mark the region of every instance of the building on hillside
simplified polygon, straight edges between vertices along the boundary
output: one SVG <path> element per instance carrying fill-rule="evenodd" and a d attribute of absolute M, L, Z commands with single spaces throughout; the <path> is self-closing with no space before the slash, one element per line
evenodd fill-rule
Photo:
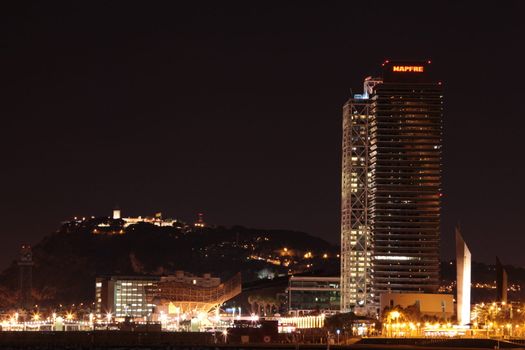
<path fill-rule="evenodd" d="M 204 220 L 204 214 L 202 213 L 198 213 L 197 218 L 198 219 L 194 222 L 194 226 L 199 228 L 203 228 L 206 227 L 206 222 Z"/>
<path fill-rule="evenodd" d="M 119 208 L 115 208 L 113 211 L 112 219 L 117 220 L 121 219 L 121 210 Z"/>
<path fill-rule="evenodd" d="M 340 277 L 332 277 L 290 276 L 289 283 L 286 291 L 287 297 L 288 315 L 299 316 L 313 314 L 333 314 L 340 311 Z"/>
<path fill-rule="evenodd" d="M 148 217 L 137 216 L 139 217 L 124 217 L 120 218 L 124 221 L 123 227 L 125 228 L 131 225 L 137 224 L 142 222 L 151 224 L 162 227 L 167 226 L 173 226 L 180 221 L 176 220 L 178 219 L 163 218 L 162 213 L 158 212 L 152 217 L 146 216 Z M 120 216 L 120 209 L 119 214 Z"/>

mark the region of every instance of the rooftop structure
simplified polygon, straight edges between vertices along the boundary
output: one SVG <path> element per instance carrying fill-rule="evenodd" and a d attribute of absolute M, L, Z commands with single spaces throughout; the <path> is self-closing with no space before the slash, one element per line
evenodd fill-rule
<path fill-rule="evenodd" d="M 219 278 L 212 277 L 208 274 L 198 277 L 190 275 L 179 275 L 162 277 L 158 283 L 148 288 L 147 294 L 149 301 L 157 306 L 156 311 L 157 314 L 162 313 L 166 315 L 174 315 L 178 316 L 183 314 L 188 315 L 197 315 L 201 313 L 208 313 L 219 308 L 221 304 L 241 293 L 241 275 L 238 273 L 226 282 L 221 283 Z"/>

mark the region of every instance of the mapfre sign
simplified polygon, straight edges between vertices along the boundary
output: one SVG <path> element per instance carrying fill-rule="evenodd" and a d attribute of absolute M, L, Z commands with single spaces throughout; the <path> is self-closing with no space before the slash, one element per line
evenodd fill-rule
<path fill-rule="evenodd" d="M 393 66 L 392 67 L 392 72 L 404 72 L 423 73 L 424 71 L 424 66 L 407 66 L 399 65 L 395 65 Z"/>

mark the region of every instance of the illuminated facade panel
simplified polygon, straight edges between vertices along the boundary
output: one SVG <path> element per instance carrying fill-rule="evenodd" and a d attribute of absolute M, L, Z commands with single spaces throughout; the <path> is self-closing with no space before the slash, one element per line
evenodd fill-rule
<path fill-rule="evenodd" d="M 123 319 L 127 317 L 148 320 L 154 311 L 155 305 L 147 301 L 146 289 L 159 283 L 160 277 L 156 276 L 111 276 L 109 277 L 100 277 L 96 279 L 95 290 L 95 308 L 97 317 L 102 318 L 109 312 L 118 319 Z"/>
<path fill-rule="evenodd" d="M 434 317 L 442 321 L 451 319 L 454 314 L 454 298 L 452 294 L 411 293 L 383 293 L 380 297 L 380 309 L 382 313 L 386 310 L 391 310 L 398 306 L 405 308 L 416 305 L 419 309 L 420 315 Z"/>

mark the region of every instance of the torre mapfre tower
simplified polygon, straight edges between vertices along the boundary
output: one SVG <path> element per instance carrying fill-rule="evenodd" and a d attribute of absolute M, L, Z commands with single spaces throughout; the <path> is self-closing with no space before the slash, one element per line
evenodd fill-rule
<path fill-rule="evenodd" d="M 381 77 L 364 79 L 364 94 L 354 95 L 343 107 L 342 203 L 341 228 L 341 311 L 377 312 L 378 296 L 383 292 L 435 292 L 438 288 L 441 196 L 443 107 L 443 95 L 441 83 L 433 79 L 430 61 L 384 61 Z"/>

